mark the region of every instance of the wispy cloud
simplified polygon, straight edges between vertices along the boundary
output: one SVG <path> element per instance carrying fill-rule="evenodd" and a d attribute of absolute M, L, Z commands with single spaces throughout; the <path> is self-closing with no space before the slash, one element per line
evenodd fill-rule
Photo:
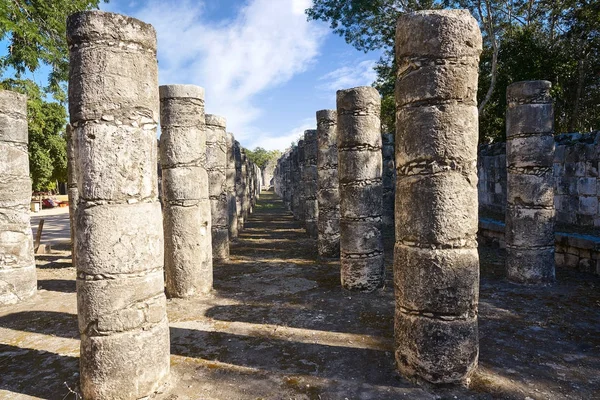
<path fill-rule="evenodd" d="M 319 78 L 322 83 L 317 86 L 318 89 L 328 92 L 360 86 L 366 86 L 370 85 L 376 80 L 377 76 L 374 68 L 376 64 L 376 60 L 366 60 L 359 63 L 355 66 L 345 66 L 332 71 Z"/>
<path fill-rule="evenodd" d="M 152 24 L 157 31 L 159 49 L 158 53 L 161 84 L 185 83 L 200 85 L 206 89 L 206 112 L 225 116 L 228 121 L 228 129 L 246 146 L 253 147 L 273 138 L 261 138 L 261 133 L 253 124 L 262 114 L 262 110 L 255 105 L 254 98 L 268 89 L 284 83 L 311 66 L 314 62 L 328 29 L 320 24 L 307 22 L 304 10 L 310 6 L 312 0 L 249 0 L 232 19 L 224 21 L 209 21 L 205 14 L 204 2 L 185 0 L 179 2 L 153 0 L 133 4 L 131 15 Z M 283 140 L 286 135 L 278 135 L 277 141 Z"/>

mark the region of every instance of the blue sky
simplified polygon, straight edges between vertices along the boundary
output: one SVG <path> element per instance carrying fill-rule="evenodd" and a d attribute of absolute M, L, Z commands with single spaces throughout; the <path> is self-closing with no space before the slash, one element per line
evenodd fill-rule
<path fill-rule="evenodd" d="M 101 4 L 103 10 L 130 15 L 152 24 L 158 32 L 159 84 L 195 84 L 206 88 L 206 112 L 226 116 L 228 123 L 228 131 L 232 132 L 245 148 L 260 146 L 269 149 L 285 149 L 307 129 L 315 128 L 315 111 L 335 107 L 335 91 L 339 89 L 371 84 L 375 77 L 372 66 L 379 57 L 378 53 L 365 54 L 346 44 L 343 39 L 333 34 L 325 23 L 307 21 L 303 10 L 310 6 L 310 0 L 112 0 L 107 4 Z"/>

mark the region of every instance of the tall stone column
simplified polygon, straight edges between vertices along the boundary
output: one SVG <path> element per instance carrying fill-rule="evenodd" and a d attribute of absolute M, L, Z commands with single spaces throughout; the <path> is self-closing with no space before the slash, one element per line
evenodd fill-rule
<path fill-rule="evenodd" d="M 0 90 L 0 305 L 14 304 L 22 301 L 34 295 L 37 290 L 37 280 L 32 235 L 30 224 L 30 206 L 32 185 L 29 175 L 27 106 L 27 96 L 6 90 Z"/>
<path fill-rule="evenodd" d="M 250 213 L 250 208 L 251 208 L 249 192 L 250 188 L 250 181 L 249 176 L 248 161 L 244 149 L 241 149 L 241 166 L 242 186 L 243 190 L 242 195 L 242 212 L 244 223 L 246 222 Z"/>
<path fill-rule="evenodd" d="M 81 338 L 80 367 L 81 391 L 85 399 L 133 399 L 151 395 L 164 384 L 169 374 L 170 347 L 163 274 L 163 234 L 161 206 L 157 199 L 157 156 L 156 133 L 159 109 L 155 30 L 149 24 L 121 15 L 97 11 L 87 11 L 71 15 L 67 21 L 67 38 L 70 51 L 69 102 L 70 120 L 75 138 L 76 179 L 80 198 L 76 216 L 75 255 L 77 262 L 77 293 L 79 328 Z"/>
<path fill-rule="evenodd" d="M 394 277 L 396 302 L 395 319 L 395 356 L 400 373 L 413 380 L 441 384 L 466 383 L 477 365 L 478 353 L 477 308 L 478 301 L 479 263 L 476 238 L 478 223 L 477 169 L 478 115 L 476 98 L 478 77 L 478 62 L 483 43 L 478 25 L 467 10 L 444 10 L 440 11 L 422 11 L 402 15 L 398 20 L 396 34 L 396 57 L 398 65 L 398 76 L 396 84 L 396 162 L 397 174 L 396 197 L 396 239 L 394 259 Z"/>
<path fill-rule="evenodd" d="M 555 243 L 554 228 L 555 222 L 554 199 L 553 164 L 555 143 L 553 135 L 554 131 L 553 103 L 550 94 L 551 83 L 547 81 L 526 81 L 512 84 L 507 88 L 507 100 L 508 106 L 506 118 L 507 132 L 507 146 L 506 150 L 507 170 L 506 248 L 507 252 L 506 263 L 507 276 L 510 281 L 523 284 L 549 284 L 555 281 L 555 270 L 554 251 Z"/>
<path fill-rule="evenodd" d="M 304 132 L 305 156 L 305 161 L 303 173 L 304 174 L 303 185 L 305 200 L 304 206 L 305 222 L 305 228 L 308 235 L 312 238 L 317 238 L 318 234 L 318 229 L 317 225 L 318 215 L 317 188 L 317 131 L 315 130 L 307 130 Z"/>
<path fill-rule="evenodd" d="M 300 167 L 299 158 L 299 154 L 300 142 L 304 143 L 301 140 L 298 145 L 299 146 L 294 147 L 292 154 L 292 163 L 290 179 L 290 184 L 289 188 L 291 193 L 291 209 L 294 219 L 295 220 L 299 220 L 299 212 L 298 210 L 300 201 L 299 200 L 298 190 L 299 182 Z"/>
<path fill-rule="evenodd" d="M 261 171 L 261 176 L 262 186 L 267 190 L 274 186 L 274 182 L 272 182 L 275 174 L 276 162 L 272 160 L 268 160 L 265 165 Z"/>
<path fill-rule="evenodd" d="M 382 214 L 383 226 L 393 228 L 394 226 L 395 198 L 395 186 L 396 176 L 395 165 L 394 134 L 382 134 L 382 141 L 383 173 L 382 183 L 383 187 L 383 194 L 382 203 L 383 209 Z"/>
<path fill-rule="evenodd" d="M 245 189 L 246 181 L 244 171 L 244 164 L 242 156 L 242 150 L 241 146 L 239 142 L 235 141 L 235 152 L 234 154 L 236 162 L 236 202 L 238 217 L 238 230 L 242 231 L 244 227 L 245 218 L 244 211 L 246 206 L 245 203 Z"/>
<path fill-rule="evenodd" d="M 77 188 L 76 173 L 74 169 L 76 164 L 75 153 L 76 144 L 72 126 L 68 123 L 66 126 L 65 138 L 67 145 L 67 191 L 69 206 L 69 216 L 71 240 L 71 255 L 73 267 L 76 267 L 76 261 L 74 256 L 75 226 L 76 222 L 75 218 L 79 199 L 79 193 Z"/>
<path fill-rule="evenodd" d="M 297 148 L 297 172 L 294 189 L 295 191 L 295 196 L 297 199 L 296 210 L 294 214 L 295 219 L 299 221 L 304 228 L 305 222 L 305 200 L 306 200 L 304 187 L 303 185 L 305 162 L 305 140 L 299 140 Z"/>
<path fill-rule="evenodd" d="M 204 123 L 204 88 L 192 85 L 166 85 L 159 88 L 161 120 L 160 155 L 162 177 L 165 248 L 165 272 L 167 296 L 173 298 L 184 298 L 208 293 L 212 290 L 213 278 L 211 239 L 211 211 L 209 199 L 209 181 L 206 168 L 206 151 Z"/>
<path fill-rule="evenodd" d="M 343 287 L 349 290 L 372 291 L 382 287 L 384 283 L 384 263 L 381 213 L 382 209 L 382 180 L 381 127 L 380 118 L 381 100 L 378 91 L 370 86 L 337 91 L 337 128 L 338 174 L 340 197 L 340 236 L 341 282 Z"/>
<path fill-rule="evenodd" d="M 236 175 L 234 137 L 232 133 L 227 133 L 226 141 L 227 149 L 226 185 L 227 191 L 228 224 L 229 238 L 232 240 L 238 238 L 238 226 L 237 209 L 235 187 Z"/>
<path fill-rule="evenodd" d="M 209 191 L 211 207 L 212 223 L 212 240 L 213 260 L 224 261 L 229 260 L 229 229 L 228 208 L 227 185 L 227 143 L 226 122 L 225 118 L 216 115 L 206 114 L 206 139 L 207 169 L 209 180 Z"/>
<path fill-rule="evenodd" d="M 333 110 L 321 110 L 316 112 L 317 126 L 317 139 L 318 151 L 317 158 L 318 188 L 317 192 L 318 212 L 318 239 L 317 244 L 319 256 L 323 258 L 339 258 L 340 252 L 340 204 L 338 178 L 338 158 L 336 125 L 337 127 L 337 112 Z"/>

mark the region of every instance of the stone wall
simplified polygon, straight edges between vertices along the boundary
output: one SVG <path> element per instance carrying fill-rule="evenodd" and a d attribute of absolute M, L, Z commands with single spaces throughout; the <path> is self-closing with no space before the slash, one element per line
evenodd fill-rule
<path fill-rule="evenodd" d="M 599 207 L 600 189 L 599 176 L 598 172 L 600 167 L 600 131 L 583 134 L 564 134 L 555 136 L 556 146 L 553 166 L 555 181 L 555 199 L 556 219 L 559 224 L 574 225 L 582 227 L 600 227 L 600 211 Z M 479 182 L 478 186 L 480 210 L 504 213 L 506 204 L 506 156 L 504 143 L 487 144 L 479 147 L 478 168 Z"/>

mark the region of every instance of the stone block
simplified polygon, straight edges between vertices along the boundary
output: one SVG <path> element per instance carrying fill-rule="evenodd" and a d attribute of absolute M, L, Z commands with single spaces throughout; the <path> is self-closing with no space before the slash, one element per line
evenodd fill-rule
<path fill-rule="evenodd" d="M 478 209 L 475 176 L 467 178 L 460 172 L 448 171 L 443 173 L 402 177 L 398 182 L 396 198 L 396 240 L 425 244 L 448 244 L 475 238 L 478 224 L 477 213 Z"/>
<path fill-rule="evenodd" d="M 396 243 L 394 254 L 394 276 L 396 300 L 397 307 L 408 310 L 458 316 L 467 315 L 475 315 L 477 307 L 479 286 L 479 260 L 477 248 L 437 249 L 411 247 Z"/>
<path fill-rule="evenodd" d="M 523 284 L 549 284 L 555 282 L 555 265 L 554 248 L 517 248 L 506 245 L 507 256 L 506 260 L 507 278 L 511 281 Z M 569 255 L 565 257 L 568 259 Z"/>
<path fill-rule="evenodd" d="M 577 188 L 577 192 L 580 196 L 583 195 L 587 195 L 596 196 L 597 190 L 597 179 L 594 177 L 584 177 L 578 179 Z"/>
<path fill-rule="evenodd" d="M 507 243 L 511 246 L 526 248 L 554 245 L 555 240 L 554 233 L 554 209 L 534 209 L 515 207 L 508 207 L 506 215 L 506 237 Z"/>
<path fill-rule="evenodd" d="M 579 213 L 588 216 L 594 216 L 598 214 L 598 197 L 594 196 L 579 196 Z"/>
<path fill-rule="evenodd" d="M 450 320 L 443 320 L 421 315 L 413 315 L 400 312 L 396 312 L 395 325 L 396 361 L 399 371 L 406 376 L 417 376 L 426 381 L 436 384 L 454 384 L 459 383 L 472 374 L 477 366 L 478 352 L 478 341 L 477 318 Z"/>

